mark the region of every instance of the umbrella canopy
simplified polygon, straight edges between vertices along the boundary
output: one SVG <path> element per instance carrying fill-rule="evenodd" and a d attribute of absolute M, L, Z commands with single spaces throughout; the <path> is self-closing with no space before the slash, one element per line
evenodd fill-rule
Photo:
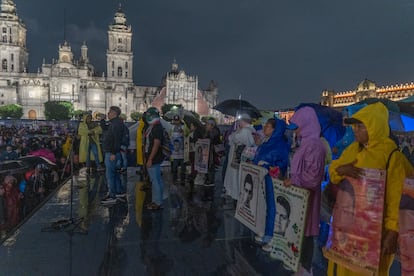
<path fill-rule="evenodd" d="M 253 105 L 247 101 L 239 99 L 228 99 L 214 106 L 213 109 L 217 110 L 226 115 L 235 116 L 236 116 L 241 113 L 245 113 L 249 114 L 251 118 L 257 118 L 261 117 L 261 114 L 259 110 Z"/>
<path fill-rule="evenodd" d="M 192 123 L 199 126 L 201 125 L 201 121 L 191 112 L 186 110 L 170 110 L 172 111 L 168 111 L 164 116 L 165 119 L 169 121 L 173 120 L 174 115 L 178 115 L 181 121 L 182 120 L 183 120 L 185 124 L 189 127 L 191 123 Z"/>

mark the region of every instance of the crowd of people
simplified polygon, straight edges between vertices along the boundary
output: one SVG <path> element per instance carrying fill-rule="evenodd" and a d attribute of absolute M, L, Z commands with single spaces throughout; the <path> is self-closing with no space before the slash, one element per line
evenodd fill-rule
<path fill-rule="evenodd" d="M 240 200 L 249 206 L 251 198 L 241 199 L 242 190 L 251 191 L 254 184 L 252 179 L 240 179 L 240 162 L 248 162 L 266 169 L 264 184 L 266 206 L 264 235 L 255 235 L 255 240 L 266 253 L 272 250 L 272 240 L 275 235 L 284 235 L 288 224 L 292 206 L 282 196 L 275 197 L 272 178 L 279 178 L 285 187 L 296 186 L 307 190 L 309 195 L 304 236 L 301 248 L 300 275 L 311 273 L 317 253 L 324 244 L 320 243 L 323 223 L 321 217 L 322 198 L 326 195 L 321 186 L 328 176 L 331 193 L 331 207 L 335 209 L 335 195 L 351 191 L 341 184 L 345 178 L 362 178 L 362 168 L 382 169 L 387 173 L 384 202 L 380 266 L 378 275 L 387 275 L 391 263 L 397 250 L 399 230 L 399 213 L 404 181 L 413 174 L 413 165 L 410 161 L 411 148 L 403 137 L 399 139 L 405 142 L 397 146 L 396 139 L 391 139 L 386 107 L 381 103 L 374 103 L 364 107 L 343 121 L 352 129 L 352 140 L 339 152 L 331 147 L 321 135 L 321 127 L 315 110 L 309 106 L 302 107 L 295 112 L 289 123 L 277 118 L 270 118 L 262 124 L 253 124 L 253 118 L 248 113 L 240 112 L 235 123 L 224 132 L 220 131 L 214 118 L 186 120 L 178 114 L 174 115 L 170 122 L 165 122 L 158 110 L 151 106 L 137 122 L 128 128 L 118 106 L 110 106 L 106 121 L 105 116 L 93 118 L 91 113 L 85 113 L 76 130 L 52 130 L 53 134 L 42 138 L 37 137 L 31 128 L 0 128 L 0 144 L 4 149 L 0 156 L 2 163 L 29 155 L 41 156 L 56 164 L 55 173 L 44 174 L 45 168 L 35 165 L 30 172 L 18 177 L 8 174 L 2 175 L 2 184 L 0 188 L 0 224 L 9 229 L 17 225 L 20 217 L 30 211 L 36 203 L 30 203 L 28 191 L 34 192 L 38 201 L 63 178 L 70 175 L 72 169 L 84 168 L 87 174 L 105 172 L 108 193 L 101 201 L 102 205 L 110 206 L 126 200 L 127 186 L 121 175 L 126 173 L 128 166 L 140 166 L 140 176 L 149 184 L 141 189 L 152 189 L 151 202 L 145 206 L 147 210 L 162 211 L 165 182 L 161 169 L 163 162 L 171 163 L 172 185 L 177 187 L 187 184 L 214 187 L 218 165 L 223 164 L 222 178 L 224 185 L 223 196 L 233 200 L 235 204 Z M 358 275 L 345 266 L 330 260 L 325 272 L 329 275 Z M 202 146 L 197 146 L 200 141 L 210 144 L 206 155 Z M 44 185 L 38 184 L 39 175 L 50 177 L 51 181 L 42 180 Z M 202 200 L 211 201 L 214 195 L 205 193 Z M 206 171 L 198 169 L 201 162 L 207 163 Z M 74 168 L 70 168 L 69 156 L 73 157 Z M 56 183 L 48 188 L 47 183 Z M 249 183 L 242 187 L 241 182 Z"/>

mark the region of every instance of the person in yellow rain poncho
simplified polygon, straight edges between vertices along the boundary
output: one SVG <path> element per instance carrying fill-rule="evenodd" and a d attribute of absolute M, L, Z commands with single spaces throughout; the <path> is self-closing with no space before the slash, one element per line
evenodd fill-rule
<path fill-rule="evenodd" d="M 390 131 L 388 123 L 388 110 L 382 103 L 378 102 L 369 105 L 361 109 L 350 118 L 345 119 L 345 123 L 352 124 L 353 129 L 355 136 L 355 141 L 345 149 L 339 159 L 333 161 L 329 169 L 330 179 L 333 184 L 338 184 L 346 177 L 359 178 L 362 172 L 360 168 L 386 169 L 388 158 L 389 162 L 387 173 L 386 191 L 384 206 L 380 267 L 377 275 L 388 275 L 396 251 L 399 227 L 398 225 L 399 213 L 399 208 L 403 184 L 406 176 L 411 175 L 413 169 L 409 162 L 401 152 L 397 151 L 393 152 L 397 147 L 394 141 L 389 138 Z M 339 264 L 337 264 L 330 260 L 328 266 L 328 275 L 336 275 L 340 276 L 355 275 L 359 275 L 358 273 L 350 270 Z"/>
<path fill-rule="evenodd" d="M 90 161 L 94 159 L 96 166 L 97 170 L 100 171 L 104 169 L 101 163 L 103 160 L 102 153 L 99 141 L 99 137 L 102 133 L 102 129 L 97 122 L 92 122 L 92 116 L 89 114 L 85 114 L 82 121 L 79 125 L 78 134 L 80 136 L 79 157 L 79 162 L 82 163 L 86 162 L 86 165 L 89 169 L 90 165 Z"/>
<path fill-rule="evenodd" d="M 146 116 L 144 115 L 140 118 L 139 123 L 137 130 L 136 139 L 136 143 L 137 165 L 142 166 L 144 165 L 143 145 L 143 134 L 145 126 L 144 117 Z"/>

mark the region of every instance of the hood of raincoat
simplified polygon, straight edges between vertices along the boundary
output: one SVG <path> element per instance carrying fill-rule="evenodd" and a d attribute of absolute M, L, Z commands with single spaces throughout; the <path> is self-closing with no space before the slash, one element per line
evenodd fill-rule
<path fill-rule="evenodd" d="M 385 140 L 389 140 L 390 130 L 388 122 L 389 116 L 388 110 L 383 103 L 378 102 L 373 104 L 368 105 L 355 113 L 352 117 L 360 121 L 364 124 L 367 129 L 368 135 L 368 147 L 371 147 Z"/>
<path fill-rule="evenodd" d="M 303 139 L 312 138 L 316 138 L 320 137 L 321 129 L 317 116 L 313 108 L 306 106 L 297 110 L 294 114 L 290 120 L 290 122 L 295 124 L 298 126 L 299 130 L 299 136 Z"/>
<path fill-rule="evenodd" d="M 288 166 L 289 150 L 289 146 L 286 139 L 284 135 L 286 129 L 286 125 L 285 121 L 276 118 L 276 126 L 270 138 L 259 146 L 256 152 L 255 158 L 253 162 L 257 165 L 259 161 L 264 161 L 268 163 L 268 165 L 264 167 L 273 166 L 278 166 L 284 175 Z"/>

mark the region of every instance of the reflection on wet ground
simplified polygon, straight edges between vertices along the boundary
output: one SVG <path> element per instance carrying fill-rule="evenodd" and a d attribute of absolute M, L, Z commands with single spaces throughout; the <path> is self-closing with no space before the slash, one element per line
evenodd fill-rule
<path fill-rule="evenodd" d="M 0 275 L 250 275 L 290 275 L 282 266 L 280 262 L 273 260 L 253 242 L 253 233 L 234 219 L 234 204 L 221 198 L 222 185 L 217 177 L 216 187 L 195 186 L 192 190 L 189 185 L 166 185 L 165 194 L 164 209 L 159 211 L 147 211 L 144 207 L 151 197 L 150 192 L 142 189 L 144 183 L 140 181 L 133 167 L 123 179 L 128 184 L 128 199 L 109 208 L 100 205 L 100 200 L 107 191 L 104 174 L 94 175 L 90 177 L 82 175 L 76 178 L 74 182 L 73 224 L 62 227 L 54 227 L 56 221 L 63 221 L 70 217 L 70 180 L 40 210 L 0 247 Z M 166 183 L 170 183 L 168 173 L 165 173 Z M 213 196 L 213 201 L 205 199 Z"/>

